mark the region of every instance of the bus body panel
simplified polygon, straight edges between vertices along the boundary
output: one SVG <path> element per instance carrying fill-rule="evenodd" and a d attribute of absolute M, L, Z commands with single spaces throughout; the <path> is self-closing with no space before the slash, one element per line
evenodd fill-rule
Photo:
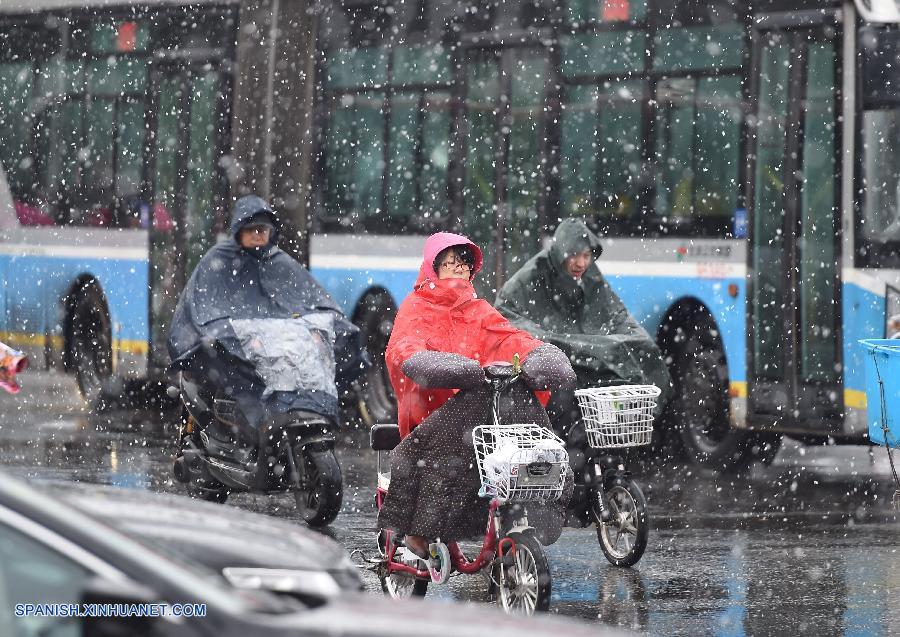
<path fill-rule="evenodd" d="M 66 303 L 78 282 L 93 279 L 98 283 L 109 311 L 114 358 L 117 372 L 128 377 L 146 372 L 146 355 L 149 335 L 147 311 L 148 300 L 147 287 L 148 274 L 147 233 L 138 229 L 125 231 L 77 228 L 35 228 L 6 232 L 0 240 L 0 269 L 4 274 L 4 311 L 0 317 L 0 332 L 10 345 L 26 349 L 35 363 L 43 360 L 46 351 L 51 365 L 61 363 L 65 344 Z"/>
<path fill-rule="evenodd" d="M 330 235 L 313 235 L 310 240 L 310 272 L 333 296 L 348 317 L 354 316 L 366 294 L 383 290 L 388 292 L 397 308 L 412 290 L 419 273 L 425 237 L 378 235 L 356 235 L 350 236 L 334 234 Z"/>

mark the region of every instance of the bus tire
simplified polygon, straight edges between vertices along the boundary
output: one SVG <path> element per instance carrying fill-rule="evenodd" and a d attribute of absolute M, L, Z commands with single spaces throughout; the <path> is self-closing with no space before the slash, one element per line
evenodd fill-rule
<path fill-rule="evenodd" d="M 112 348 L 111 323 L 108 308 L 103 294 L 98 284 L 92 280 L 83 284 L 74 291 L 74 299 L 71 304 L 68 339 L 70 369 L 74 371 L 79 389 L 86 402 L 93 407 L 98 407 L 104 388 L 112 375 Z"/>
<path fill-rule="evenodd" d="M 383 293 L 367 295 L 362 301 L 356 322 L 360 329 L 372 364 L 362 379 L 360 390 L 361 411 L 368 424 L 396 422 L 396 404 L 385 360 L 385 352 L 396 315 L 396 308 L 390 297 Z"/>
<path fill-rule="evenodd" d="M 744 470 L 752 460 L 751 449 L 751 431 L 734 429 L 730 424 L 729 387 L 727 364 L 721 343 L 715 334 L 715 325 L 709 317 L 695 316 L 694 325 L 685 328 L 683 340 L 674 345 L 672 355 L 672 371 L 674 394 L 671 405 L 671 415 L 677 436 L 686 458 L 691 463 L 718 471 L 734 472 Z"/>

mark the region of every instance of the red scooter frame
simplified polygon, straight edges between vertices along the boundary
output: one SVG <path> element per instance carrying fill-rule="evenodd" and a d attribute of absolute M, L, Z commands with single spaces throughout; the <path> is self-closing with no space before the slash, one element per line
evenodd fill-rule
<path fill-rule="evenodd" d="M 512 538 L 506 537 L 498 540 L 496 529 L 495 514 L 499 506 L 498 499 L 493 499 L 489 505 L 489 518 L 481 549 L 477 557 L 473 560 L 468 560 L 455 541 L 447 544 L 451 559 L 453 570 L 465 574 L 475 574 L 492 562 L 495 554 L 501 559 L 504 555 L 505 546 L 507 555 L 516 556 L 516 544 Z M 394 561 L 394 557 L 398 544 L 394 541 L 393 534 L 389 529 L 384 532 L 384 550 L 386 566 L 386 574 L 397 573 L 405 573 L 425 580 L 430 579 L 430 571 Z M 387 492 L 379 487 L 376 496 L 376 500 L 379 510 Z"/>

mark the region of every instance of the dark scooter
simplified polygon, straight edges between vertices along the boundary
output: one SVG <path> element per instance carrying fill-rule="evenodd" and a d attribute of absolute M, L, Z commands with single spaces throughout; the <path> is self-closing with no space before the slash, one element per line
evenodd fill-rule
<path fill-rule="evenodd" d="M 260 428 L 249 425 L 243 417 L 236 401 L 227 399 L 223 395 L 203 396 L 197 384 L 188 380 L 182 373 L 179 392 L 186 412 L 179 430 L 180 450 L 174 464 L 175 478 L 187 484 L 189 495 L 222 504 L 231 492 L 281 493 L 293 492 L 300 515 L 310 526 L 323 526 L 332 522 L 340 510 L 342 499 L 342 480 L 340 467 L 334 454 L 334 437 L 331 423 L 319 414 L 302 411 L 293 411 L 279 415 Z"/>
<path fill-rule="evenodd" d="M 293 492 L 300 514 L 311 527 L 331 524 L 340 510 L 342 499 L 342 474 L 334 453 L 334 421 L 323 414 L 337 411 L 337 390 L 335 376 L 333 317 L 325 313 L 287 320 L 275 319 L 232 320 L 220 330 L 214 345 L 182 366 L 177 390 L 184 407 L 174 468 L 175 478 L 185 483 L 191 496 L 223 503 L 231 492 L 279 493 Z"/>

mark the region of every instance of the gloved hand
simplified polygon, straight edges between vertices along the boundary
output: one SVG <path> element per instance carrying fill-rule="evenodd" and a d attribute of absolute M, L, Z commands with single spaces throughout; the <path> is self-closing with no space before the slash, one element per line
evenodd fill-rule
<path fill-rule="evenodd" d="M 428 389 L 442 388 L 447 389 L 468 389 L 484 386 L 487 380 L 480 365 L 474 360 L 458 354 L 432 351 L 422 351 L 412 355 L 401 364 L 401 371 L 421 387 Z"/>
<path fill-rule="evenodd" d="M 530 352 L 522 366 L 522 377 L 528 387 L 534 391 L 568 389 L 574 389 L 576 382 L 576 375 L 565 353 L 553 344 L 545 343 Z"/>

